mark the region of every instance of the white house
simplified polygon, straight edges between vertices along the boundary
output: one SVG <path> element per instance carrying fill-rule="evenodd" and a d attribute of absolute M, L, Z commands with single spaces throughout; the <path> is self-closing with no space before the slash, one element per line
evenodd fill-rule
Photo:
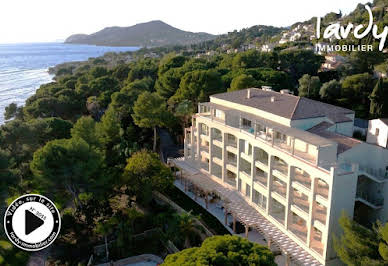
<path fill-rule="evenodd" d="M 387 148 L 388 144 L 388 118 L 384 118 L 386 119 L 378 119 L 370 120 L 369 122 L 367 136 L 367 142 L 373 144 L 386 148 Z"/>

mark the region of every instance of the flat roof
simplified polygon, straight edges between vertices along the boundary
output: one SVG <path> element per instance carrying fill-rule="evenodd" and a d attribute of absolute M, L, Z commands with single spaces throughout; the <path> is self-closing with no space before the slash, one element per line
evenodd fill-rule
<path fill-rule="evenodd" d="M 296 120 L 320 117 L 327 117 L 335 123 L 346 122 L 353 121 L 349 118 L 345 116 L 348 114 L 354 114 L 354 111 L 344 108 L 313 100 L 303 97 L 301 97 L 286 93 L 282 93 L 274 91 L 269 91 L 255 88 L 241 90 L 217 94 L 210 96 L 210 98 L 215 98 L 251 107 L 270 113 L 292 120 Z M 247 99 L 247 90 L 250 90 L 251 97 Z M 276 99 L 273 101 L 270 99 L 272 98 Z"/>

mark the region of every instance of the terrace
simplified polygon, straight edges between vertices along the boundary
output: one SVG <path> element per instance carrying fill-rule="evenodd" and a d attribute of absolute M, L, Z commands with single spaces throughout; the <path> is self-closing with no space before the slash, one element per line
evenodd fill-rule
<path fill-rule="evenodd" d="M 275 192 L 284 198 L 286 198 L 286 195 L 287 187 L 286 183 L 285 183 L 279 179 L 275 177 L 274 178 L 272 184 L 272 191 Z"/>
<path fill-rule="evenodd" d="M 293 235 L 295 235 L 304 242 L 308 241 L 307 240 L 307 224 L 305 220 L 296 214 L 292 212 L 291 216 L 291 220 L 289 226 L 289 230 L 295 234 Z"/>
<path fill-rule="evenodd" d="M 308 214 L 309 212 L 309 205 L 308 196 L 295 189 L 294 188 L 292 192 L 293 194 L 292 201 L 294 205 L 303 211 Z"/>
<path fill-rule="evenodd" d="M 268 174 L 262 170 L 256 167 L 256 175 L 254 177 L 254 182 L 259 184 L 265 187 L 269 186 L 268 185 Z"/>
<path fill-rule="evenodd" d="M 285 126 L 264 118 L 216 104 L 208 102 L 199 104 L 199 110 L 204 110 L 207 112 L 196 114 L 202 117 L 218 122 L 226 126 L 238 129 L 243 132 L 251 136 L 264 142 L 268 145 L 281 150 L 297 158 L 319 167 L 321 163 L 327 164 L 328 162 L 318 162 L 318 154 L 321 149 L 330 149 L 333 153 L 332 147 L 336 148 L 336 143 L 330 140 L 321 137 L 306 131 L 295 128 Z M 214 116 L 215 111 L 207 111 L 210 110 L 217 110 L 223 114 L 221 119 Z M 326 170 L 325 166 L 327 165 L 321 167 Z"/>
<path fill-rule="evenodd" d="M 273 159 L 273 170 L 278 172 L 287 177 L 288 175 L 288 164 L 283 160 L 275 156 Z"/>
<path fill-rule="evenodd" d="M 301 169 L 296 167 L 295 169 L 294 167 L 294 177 L 293 181 L 298 183 L 304 187 L 309 190 L 311 189 L 311 179 L 309 174 Z"/>

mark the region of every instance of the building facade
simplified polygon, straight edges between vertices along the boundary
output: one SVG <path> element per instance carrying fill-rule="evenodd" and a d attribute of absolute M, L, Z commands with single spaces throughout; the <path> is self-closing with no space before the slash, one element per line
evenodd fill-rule
<path fill-rule="evenodd" d="M 199 103 L 198 113 L 193 116 L 192 126 L 185 131 L 184 161 L 210 179 L 239 195 L 262 216 L 300 247 L 323 265 L 335 265 L 339 263 L 333 248 L 333 234 L 341 234 L 338 221 L 343 211 L 362 224 L 369 225 L 377 220 L 386 222 L 388 218 L 388 188 L 386 174 L 388 163 L 388 150 L 383 147 L 353 139 L 354 111 L 292 95 L 285 90 L 281 92 L 275 92 L 268 88 L 260 89 L 253 88 L 244 90 L 212 95 L 208 103 Z"/>

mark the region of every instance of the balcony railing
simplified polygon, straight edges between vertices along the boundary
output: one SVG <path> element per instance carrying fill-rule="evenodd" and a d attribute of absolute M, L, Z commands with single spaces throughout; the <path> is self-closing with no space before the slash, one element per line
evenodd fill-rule
<path fill-rule="evenodd" d="M 301 196 L 294 192 L 293 197 L 293 201 L 294 205 L 302 210 L 307 213 L 309 213 L 309 204 L 308 197 Z"/>
<path fill-rule="evenodd" d="M 285 198 L 286 198 L 286 186 L 281 184 L 277 181 L 274 181 L 272 185 L 272 190 L 280 195 Z"/>
<path fill-rule="evenodd" d="M 362 173 L 366 173 L 366 174 L 374 177 L 381 181 L 382 181 L 388 178 L 388 171 L 384 169 L 377 169 L 369 167 L 363 166 L 364 165 L 359 165 L 359 171 Z"/>
<path fill-rule="evenodd" d="M 275 161 L 273 165 L 273 170 L 277 170 L 278 171 L 282 174 L 286 176 L 288 176 L 288 166 L 286 164 L 280 163 L 276 161 Z"/>
<path fill-rule="evenodd" d="M 255 119 L 249 118 L 244 118 L 244 115 L 240 115 L 240 118 L 238 118 L 240 112 L 233 110 L 222 110 L 225 114 L 225 119 L 217 119 L 211 111 L 197 114 L 202 117 L 224 125 L 228 127 L 236 128 L 252 136 L 265 142 L 269 145 L 288 153 L 290 155 L 318 167 L 322 170 L 328 172 L 329 170 L 321 166 L 318 166 L 317 158 L 317 154 L 309 153 L 312 151 L 311 146 L 316 147 L 317 153 L 321 144 L 310 144 L 312 136 L 317 138 L 319 137 L 304 131 L 297 132 L 299 131 L 296 129 L 292 129 L 294 135 L 287 134 L 286 132 L 281 132 L 281 124 L 276 130 L 268 126 L 262 125 L 260 118 Z M 299 143 L 305 143 L 306 147 L 310 146 L 310 148 L 305 150 L 300 150 L 295 146 L 295 141 L 299 141 Z M 237 148 L 237 143 L 227 140 L 226 144 Z M 209 107 L 211 103 L 200 104 L 206 106 L 205 111 L 212 109 L 212 107 Z M 309 142 L 305 142 L 304 137 L 309 138 Z M 301 134 L 301 137 L 298 136 L 294 134 Z M 333 144 L 322 144 L 325 145 L 335 145 Z M 312 141 L 322 141 L 317 139 Z M 271 121 L 268 123 L 277 123 Z"/>
<path fill-rule="evenodd" d="M 327 211 L 326 207 L 317 205 L 317 206 L 314 211 L 314 219 L 318 220 L 320 222 L 324 225 L 326 224 Z"/>
<path fill-rule="evenodd" d="M 227 175 L 225 179 L 225 182 L 234 187 L 236 186 L 236 178 L 235 176 L 233 177 L 229 175 Z"/>
<path fill-rule="evenodd" d="M 267 187 L 268 181 L 268 179 L 266 175 L 256 175 L 254 178 L 254 182 L 258 183 L 264 186 L 265 187 Z"/>
<path fill-rule="evenodd" d="M 365 191 L 358 190 L 356 194 L 356 197 L 364 200 L 368 202 L 377 207 L 382 207 L 384 204 L 384 198 L 381 194 L 377 196 L 371 195 L 372 194 Z"/>
<path fill-rule="evenodd" d="M 329 187 L 327 185 L 323 185 L 319 184 L 318 185 L 316 193 L 317 191 L 317 195 L 319 195 L 326 199 L 328 199 L 328 195 Z"/>
<path fill-rule="evenodd" d="M 311 189 L 311 181 L 310 177 L 305 176 L 297 173 L 295 173 L 294 180 L 309 190 Z"/>

